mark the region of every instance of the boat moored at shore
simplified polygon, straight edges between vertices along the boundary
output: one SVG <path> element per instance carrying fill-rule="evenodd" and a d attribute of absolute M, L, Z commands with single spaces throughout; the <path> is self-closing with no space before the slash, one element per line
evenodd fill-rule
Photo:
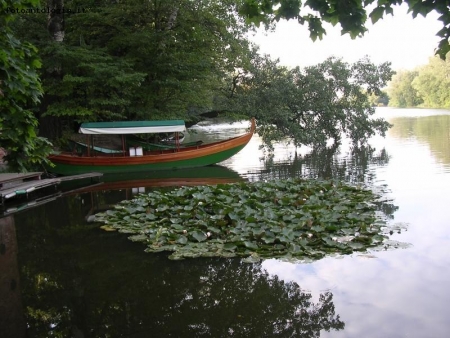
<path fill-rule="evenodd" d="M 196 144 L 192 146 L 179 146 L 178 141 L 174 148 L 147 151 L 140 147 L 127 148 L 124 135 L 132 134 L 172 132 L 176 134 L 185 130 L 184 122 L 180 120 L 166 121 L 136 121 L 87 123 L 81 125 L 79 132 L 88 136 L 84 152 L 61 152 L 52 154 L 48 157 L 54 165 L 49 171 L 60 175 L 72 175 L 95 171 L 103 173 L 138 172 L 146 171 L 179 169 L 212 165 L 228 159 L 244 148 L 250 140 L 256 128 L 255 120 L 251 119 L 250 131 L 242 135 L 225 140 L 206 144 Z M 116 149 L 112 151 L 99 151 L 100 147 L 96 147 L 92 141 L 92 135 L 122 135 L 122 149 Z"/>

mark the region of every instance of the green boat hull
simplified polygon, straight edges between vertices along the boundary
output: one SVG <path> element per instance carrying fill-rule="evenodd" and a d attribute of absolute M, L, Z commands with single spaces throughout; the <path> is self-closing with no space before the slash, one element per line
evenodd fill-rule
<path fill-rule="evenodd" d="M 233 156 L 244 148 L 246 144 L 212 154 L 194 158 L 164 162 L 132 164 L 116 165 L 82 165 L 59 163 L 55 160 L 53 161 L 54 165 L 53 167 L 47 167 L 48 171 L 54 173 L 61 175 L 73 175 L 91 172 L 99 172 L 107 174 L 111 173 L 138 172 L 145 172 L 163 170 L 172 170 L 206 166 L 219 163 Z"/>

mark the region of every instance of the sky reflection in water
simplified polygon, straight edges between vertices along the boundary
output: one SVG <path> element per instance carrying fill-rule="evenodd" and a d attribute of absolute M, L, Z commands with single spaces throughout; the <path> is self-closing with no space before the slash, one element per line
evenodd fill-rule
<path fill-rule="evenodd" d="M 448 317 L 450 270 L 450 218 L 449 214 L 450 200 L 450 164 L 447 157 L 450 153 L 449 111 L 439 111 L 439 122 L 445 126 L 447 134 L 437 135 L 442 151 L 437 150 L 432 138 L 437 136 L 430 133 L 428 141 L 423 135 L 410 134 L 405 139 L 398 130 L 412 121 L 423 123 L 435 119 L 434 110 L 408 110 L 395 111 L 396 117 L 390 118 L 391 108 L 381 112 L 394 126 L 389 132 L 386 139 L 374 138 L 371 144 L 378 148 L 385 148 L 390 157 L 389 162 L 384 166 L 371 165 L 370 170 L 374 172 L 378 183 L 386 184 L 395 205 L 399 207 L 394 216 L 394 223 L 403 222 L 409 224 L 408 230 L 391 238 L 413 244 L 410 248 L 384 252 L 376 252 L 369 255 L 353 255 L 338 259 L 328 258 L 309 264 L 293 264 L 270 260 L 263 263 L 264 268 L 286 281 L 296 281 L 303 289 L 310 290 L 315 296 L 328 289 L 333 293 L 336 310 L 346 324 L 345 331 L 323 333 L 322 337 L 446 337 L 450 329 Z"/>

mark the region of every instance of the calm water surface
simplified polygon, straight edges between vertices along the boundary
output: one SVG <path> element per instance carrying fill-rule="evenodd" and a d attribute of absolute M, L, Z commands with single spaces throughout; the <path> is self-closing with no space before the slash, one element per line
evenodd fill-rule
<path fill-rule="evenodd" d="M 411 244 L 408 248 L 327 258 L 311 263 L 288 263 L 270 259 L 259 264 L 243 264 L 237 259 L 198 259 L 170 262 L 165 255 L 144 254 L 142 245 L 129 242 L 124 234 L 102 232 L 96 224 L 86 223 L 86 217 L 123 199 L 132 197 L 133 191 L 129 185 L 119 190 L 85 192 L 62 197 L 44 205 L 3 218 L 0 224 L 0 241 L 10 246 L 1 250 L 0 267 L 0 322 L 7 337 L 49 337 L 361 337 L 449 337 L 450 323 L 447 308 L 450 300 L 450 110 L 418 110 L 381 108 L 376 112 L 394 125 L 385 138 L 375 137 L 370 142 L 371 148 L 353 150 L 345 143 L 337 152 L 329 151 L 316 153 L 306 148 L 296 150 L 283 144 L 277 145 L 273 157 L 265 157 L 259 148 L 260 140 L 256 135 L 243 151 L 217 168 L 190 171 L 185 180 L 204 176 L 232 180 L 256 180 L 295 177 L 325 178 L 334 177 L 354 183 L 361 182 L 385 190 L 386 203 L 383 210 L 390 223 L 407 226 L 407 231 L 393 234 L 392 239 Z M 196 127 L 198 133 L 190 138 L 227 138 L 232 133 L 242 133 L 241 124 Z M 177 180 L 183 174 L 176 172 L 154 180 L 161 182 Z M 121 177 L 129 180 L 137 177 Z"/>

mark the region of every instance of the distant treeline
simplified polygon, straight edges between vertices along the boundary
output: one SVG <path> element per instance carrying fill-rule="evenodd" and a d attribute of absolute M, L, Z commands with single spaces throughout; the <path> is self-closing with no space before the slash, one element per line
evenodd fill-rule
<path fill-rule="evenodd" d="M 406 70 L 398 71 L 393 77 L 387 90 L 389 98 L 389 106 L 402 108 L 407 107 L 440 108 L 450 108 L 450 62 L 448 54 L 445 62 L 438 57 L 431 57 L 428 64 L 417 68 L 413 70 Z"/>

